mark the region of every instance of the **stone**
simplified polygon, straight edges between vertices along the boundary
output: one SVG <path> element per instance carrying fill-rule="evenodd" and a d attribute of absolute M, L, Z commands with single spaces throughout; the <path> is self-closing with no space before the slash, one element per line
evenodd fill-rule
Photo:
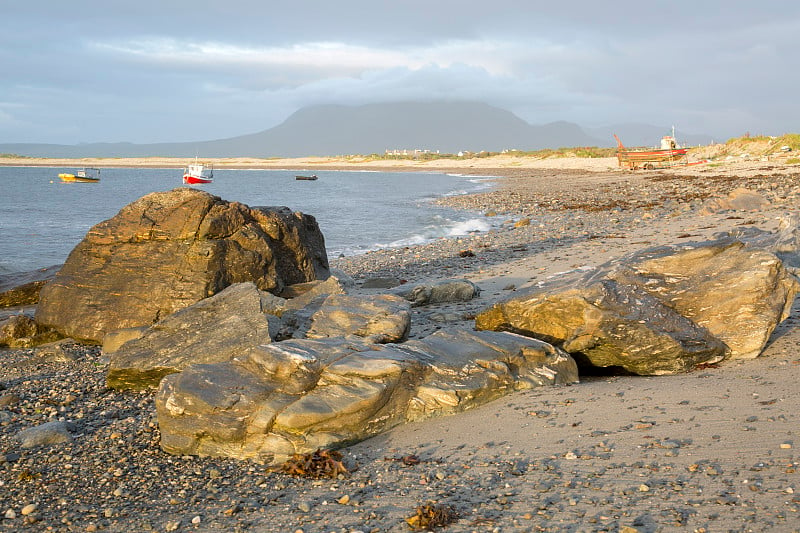
<path fill-rule="evenodd" d="M 411 316 L 409 303 L 398 296 L 383 294 L 360 296 L 351 296 L 343 294 L 321 295 L 306 307 L 295 312 L 285 323 L 291 322 L 295 325 L 292 338 L 322 338 L 352 335 L 367 338 L 376 343 L 401 342 L 407 338 L 410 330 Z"/>
<path fill-rule="evenodd" d="M 261 290 L 278 294 L 287 285 L 328 278 L 329 274 L 323 236 L 313 216 L 295 213 L 284 207 L 251 207 L 235 202 L 228 202 L 201 190 L 179 188 L 171 191 L 150 193 L 123 208 L 115 217 L 95 225 L 72 251 L 56 277 L 42 288 L 35 318 L 37 322 L 78 340 L 100 344 L 107 332 L 131 327 L 150 326 L 166 316 L 219 292 L 231 284 L 251 281 Z"/>
<path fill-rule="evenodd" d="M 463 411 L 519 389 L 577 382 L 577 365 L 566 353 L 541 341 L 509 333 L 461 330 L 436 333 L 422 340 L 399 344 L 373 344 L 358 338 L 295 339 L 256 347 L 248 353 L 223 363 L 190 366 L 180 373 L 164 377 L 155 398 L 162 448 L 169 453 L 235 457 L 267 463 L 285 461 L 296 453 L 308 453 L 317 449 L 336 447 L 362 440 L 409 421 Z"/>
<path fill-rule="evenodd" d="M 32 271 L 0 274 L 0 308 L 30 305 L 35 304 L 39 301 L 39 292 L 43 286 L 54 278 L 61 265 L 52 266 Z"/>
<path fill-rule="evenodd" d="M 21 444 L 21 448 L 29 448 L 39 446 L 46 446 L 67 443 L 72 441 L 72 424 L 61 421 L 52 421 L 33 427 L 22 430 L 16 434 L 16 438 Z"/>
<path fill-rule="evenodd" d="M 780 217 L 779 226 L 775 232 L 761 230 L 755 226 L 740 226 L 730 231 L 715 235 L 717 239 L 730 238 L 738 240 L 749 246 L 766 250 L 776 255 L 790 271 L 796 275 L 800 272 L 800 215 L 792 214 Z"/>
<path fill-rule="evenodd" d="M 471 300 L 479 296 L 480 292 L 480 288 L 471 281 L 464 279 L 456 279 L 420 284 L 412 286 L 402 286 L 401 288 L 393 290 L 392 293 L 400 296 L 411 302 L 413 307 L 433 304 L 455 302 L 463 302 Z"/>
<path fill-rule="evenodd" d="M 342 270 L 335 268 L 330 268 L 330 275 L 338 280 L 339 284 L 346 290 L 352 288 L 354 288 L 356 284 L 354 279 L 348 274 Z"/>
<path fill-rule="evenodd" d="M 705 202 L 699 213 L 702 215 L 706 215 L 724 211 L 736 210 L 737 211 L 759 211 L 769 206 L 770 202 L 759 193 L 743 188 L 737 188 L 729 193 L 727 197 L 719 198 L 713 198 Z"/>
<path fill-rule="evenodd" d="M 257 345 L 271 342 L 269 317 L 261 309 L 261 293 L 251 281 L 232 285 L 213 296 L 168 316 L 112 351 L 109 343 L 104 343 L 105 353 L 110 356 L 110 364 L 107 376 L 107 385 L 112 388 L 141 390 L 156 387 L 163 376 L 170 373 L 179 372 L 191 364 L 207 364 L 226 361 Z M 272 328 L 277 330 L 277 322 Z"/>
<path fill-rule="evenodd" d="M 42 344 L 56 341 L 63 337 L 55 331 L 46 327 L 37 324 L 33 318 L 25 314 L 16 314 L 0 321 L 0 346 L 4 345 L 13 348 L 28 348 Z"/>
<path fill-rule="evenodd" d="M 531 222 L 530 218 L 522 218 L 514 223 L 514 227 L 517 228 L 530 226 Z"/>
<path fill-rule="evenodd" d="M 566 275 L 550 283 L 519 290 L 475 316 L 477 329 L 512 331 L 542 339 L 562 347 L 586 367 L 620 367 L 635 374 L 656 375 L 688 371 L 700 364 L 717 362 L 726 358 L 752 358 L 760 353 L 776 325 L 786 317 L 800 285 L 775 255 L 731 239 L 651 248 L 608 263 L 589 272 Z"/>
<path fill-rule="evenodd" d="M 307 306 L 318 297 L 336 294 L 346 294 L 346 290 L 337 277 L 332 276 L 323 281 L 319 280 L 290 286 L 280 295 L 287 299 L 284 304 L 284 311 L 288 309 L 293 310 L 301 309 Z"/>

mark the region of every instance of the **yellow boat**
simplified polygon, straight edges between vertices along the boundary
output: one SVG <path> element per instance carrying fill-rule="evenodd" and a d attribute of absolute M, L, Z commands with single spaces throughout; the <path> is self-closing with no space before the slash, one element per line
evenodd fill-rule
<path fill-rule="evenodd" d="M 90 167 L 79 170 L 74 173 L 59 173 L 58 176 L 63 182 L 77 182 L 92 183 L 100 181 L 100 169 Z"/>

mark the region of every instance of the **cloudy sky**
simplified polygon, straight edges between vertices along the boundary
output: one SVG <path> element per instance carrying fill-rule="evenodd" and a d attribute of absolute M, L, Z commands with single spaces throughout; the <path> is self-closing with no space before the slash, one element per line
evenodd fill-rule
<path fill-rule="evenodd" d="M 677 127 L 682 131 L 726 138 L 746 133 L 775 135 L 800 131 L 800 58 L 800 2 L 784 0 L 739 1 L 539 1 L 409 0 L 391 2 L 351 0 L 226 0 L 135 0 L 127 2 L 83 0 L 0 0 L 0 143 L 177 142 L 217 139 L 262 131 L 278 124 L 302 106 L 330 103 L 352 105 L 388 101 L 476 100 L 509 110 L 534 125 L 565 119 L 589 127 L 631 122 Z"/>

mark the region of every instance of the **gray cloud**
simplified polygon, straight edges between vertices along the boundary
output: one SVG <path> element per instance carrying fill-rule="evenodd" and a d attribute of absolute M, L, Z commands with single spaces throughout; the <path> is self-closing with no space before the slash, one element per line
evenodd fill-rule
<path fill-rule="evenodd" d="M 0 62 L 6 75 L 0 77 L 0 142 L 46 142 L 69 143 L 102 141 L 161 142 L 223 138 L 273 127 L 301 106 L 323 103 L 357 104 L 380 101 L 454 99 L 483 101 L 511 110 L 534 125 L 564 119 L 591 127 L 628 121 L 680 126 L 681 130 L 727 137 L 745 132 L 776 134 L 797 130 L 800 111 L 793 103 L 798 74 L 793 54 L 800 27 L 800 5 L 769 0 L 743 6 L 714 0 L 700 3 L 681 0 L 647 5 L 637 1 L 552 3 L 523 1 L 409 1 L 387 5 L 366 1 L 300 2 L 287 6 L 261 1 L 150 1 L 122 4 L 95 1 L 49 2 L 37 0 L 6 6 L 0 22 Z"/>

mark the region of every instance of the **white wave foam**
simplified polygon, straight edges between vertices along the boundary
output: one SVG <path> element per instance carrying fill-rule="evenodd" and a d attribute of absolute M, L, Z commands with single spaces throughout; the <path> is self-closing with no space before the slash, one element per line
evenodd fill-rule
<path fill-rule="evenodd" d="M 479 219 L 475 218 L 454 224 L 448 231 L 448 236 L 459 236 L 488 231 L 492 227 L 483 219 Z"/>

